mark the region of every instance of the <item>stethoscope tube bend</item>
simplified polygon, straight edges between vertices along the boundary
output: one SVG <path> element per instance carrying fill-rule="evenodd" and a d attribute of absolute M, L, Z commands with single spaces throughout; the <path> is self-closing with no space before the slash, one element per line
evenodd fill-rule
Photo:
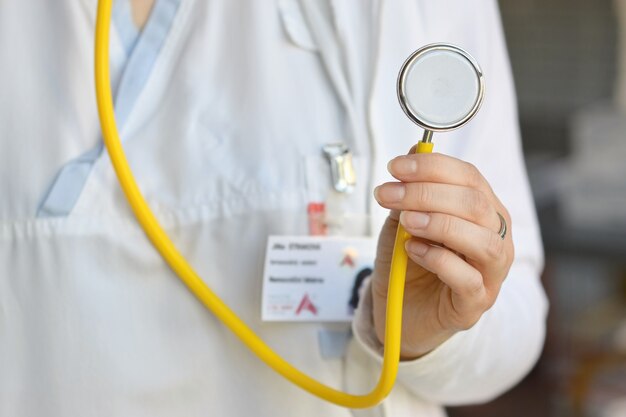
<path fill-rule="evenodd" d="M 384 339 L 384 353 L 381 373 L 377 385 L 369 394 L 355 395 L 343 392 L 323 384 L 300 371 L 277 354 L 262 340 L 207 286 L 175 246 L 161 226 L 143 196 L 136 182 L 123 150 L 115 120 L 109 70 L 109 40 L 112 0 L 99 0 L 96 24 L 95 49 L 95 77 L 98 111 L 105 145 L 120 185 L 139 223 L 152 244 L 171 268 L 195 296 L 256 355 L 279 374 L 308 392 L 332 403 L 351 408 L 364 408 L 376 405 L 388 395 L 395 383 L 400 357 L 402 313 L 406 269 L 408 260 L 404 245 L 410 235 L 399 226 L 394 248 L 390 276 L 386 315 L 386 327 Z M 417 151 L 430 152 L 433 147 L 429 146 L 418 146 Z"/>

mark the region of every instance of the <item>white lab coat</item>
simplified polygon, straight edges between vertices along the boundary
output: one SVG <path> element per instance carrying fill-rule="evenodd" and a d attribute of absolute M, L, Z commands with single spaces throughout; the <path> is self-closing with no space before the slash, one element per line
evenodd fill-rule
<path fill-rule="evenodd" d="M 324 193 L 329 173 L 319 149 L 324 144 L 344 139 L 354 151 L 360 185 L 348 204 L 349 213 L 369 219 L 370 232 L 376 235 L 386 215 L 372 200 L 371 187 L 388 179 L 386 161 L 405 152 L 422 134 L 402 113 L 395 97 L 395 79 L 402 61 L 416 48 L 435 41 L 454 42 L 471 52 L 483 66 L 487 84 L 486 102 L 477 117 L 463 129 L 435 137 L 436 150 L 468 160 L 478 166 L 512 214 L 516 259 L 495 306 L 470 330 L 459 333 L 422 359 L 402 363 L 396 389 L 379 408 L 357 412 L 369 416 L 442 416 L 441 405 L 479 402 L 491 399 L 517 383 L 535 363 L 542 346 L 547 304 L 539 280 L 543 254 L 521 154 L 513 84 L 495 0 L 473 1 L 448 0 L 428 1 L 382 0 L 373 12 L 375 26 L 370 84 L 358 70 L 359 57 L 348 46 L 354 19 L 347 5 L 332 0 L 330 29 L 295 0 L 259 1 L 183 0 L 152 72 L 122 130 L 127 154 L 143 192 L 178 246 L 208 283 L 262 338 L 300 368 L 331 385 L 356 392 L 369 390 L 377 378 L 379 347 L 372 336 L 367 296 L 360 309 L 346 356 L 323 359 L 319 349 L 319 332 L 348 326 L 310 323 L 264 323 L 260 320 L 261 276 L 266 237 L 271 234 L 307 234 L 306 203 Z M 3 0 L 0 9 L 0 416 L 12 416 L 348 416 L 352 412 L 326 403 L 289 384 L 266 367 L 197 302 L 159 258 L 132 217 L 105 154 L 97 160 L 70 214 L 59 217 L 35 217 L 36 210 L 60 167 L 97 144 L 99 135 L 92 78 L 92 52 L 96 0 Z M 113 71 L 124 58 L 124 51 L 114 29 L 111 50 Z"/>

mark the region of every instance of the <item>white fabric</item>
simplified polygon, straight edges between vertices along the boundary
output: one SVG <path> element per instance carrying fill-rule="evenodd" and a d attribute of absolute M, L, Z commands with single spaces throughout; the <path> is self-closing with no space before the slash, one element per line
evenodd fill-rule
<path fill-rule="evenodd" d="M 487 401 L 520 380 L 536 360 L 542 346 L 546 303 L 538 278 L 542 265 L 540 241 L 522 159 L 511 76 L 495 1 L 382 1 L 360 10 L 331 0 L 327 9 L 286 1 L 275 3 L 225 0 L 184 0 L 149 79 L 124 126 L 125 148 L 142 190 L 179 247 L 212 288 L 271 345 L 301 369 L 334 386 L 362 392 L 375 383 L 380 347 L 373 337 L 367 301 L 362 305 L 354 330 L 357 335 L 344 359 L 322 359 L 318 346 L 319 329 L 342 330 L 340 325 L 261 323 L 260 318 L 261 269 L 266 235 L 307 233 L 307 160 L 320 157 L 321 145 L 344 139 L 371 168 L 357 174 L 372 186 L 389 178 L 384 166 L 391 157 L 404 153 L 422 134 L 401 112 L 395 96 L 395 78 L 402 61 L 417 47 L 440 40 L 460 44 L 477 58 L 486 74 L 487 96 L 479 115 L 465 129 L 435 137 L 437 151 L 467 159 L 479 167 L 512 214 L 517 257 L 496 304 L 473 329 L 458 334 L 424 358 L 402 364 L 397 387 L 380 407 L 353 413 L 365 416 L 440 416 L 440 405 Z M 34 218 L 38 204 L 60 166 L 94 146 L 99 137 L 92 78 L 94 0 L 35 0 L 0 2 L 0 316 L 0 416 L 349 416 L 352 412 L 323 402 L 288 384 L 260 362 L 193 299 L 156 254 L 132 218 L 106 156 L 98 160 L 72 213 L 64 218 Z M 377 233 L 386 215 L 367 191 L 351 197 L 349 208 L 357 215 L 371 213 L 372 233 Z M 357 63 L 368 61 L 367 55 L 347 52 L 344 46 L 370 48 L 373 67 L 359 75 Z M 114 31 L 111 62 L 115 68 L 125 51 Z M 357 28 L 358 13 L 373 13 L 372 24 Z M 354 35 L 371 30 L 372 44 Z"/>

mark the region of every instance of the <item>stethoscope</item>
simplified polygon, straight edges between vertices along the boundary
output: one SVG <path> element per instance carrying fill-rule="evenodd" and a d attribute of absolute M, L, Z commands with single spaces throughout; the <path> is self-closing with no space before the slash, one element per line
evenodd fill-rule
<path fill-rule="evenodd" d="M 362 395 L 349 394 L 323 384 L 300 371 L 277 354 L 254 333 L 203 281 L 175 246 L 162 228 L 146 202 L 136 182 L 125 155 L 115 122 L 109 70 L 109 40 L 112 0 L 99 0 L 96 24 L 95 51 L 95 81 L 99 116 L 105 145 L 122 189 L 141 227 L 162 257 L 196 297 L 256 355 L 279 374 L 303 389 L 327 401 L 350 408 L 364 408 L 376 405 L 388 395 L 394 385 L 399 365 L 404 284 L 408 259 L 403 245 L 411 236 L 400 226 L 397 232 L 392 259 L 388 294 L 382 370 L 377 385 L 370 393 Z M 397 82 L 398 98 L 404 111 L 410 119 L 425 130 L 422 140 L 417 144 L 416 153 L 431 153 L 433 146 L 432 139 L 434 132 L 443 132 L 456 129 L 467 123 L 479 109 L 484 97 L 484 81 L 482 72 L 476 61 L 466 52 L 460 48 L 449 44 L 432 44 L 415 51 L 402 65 Z"/>

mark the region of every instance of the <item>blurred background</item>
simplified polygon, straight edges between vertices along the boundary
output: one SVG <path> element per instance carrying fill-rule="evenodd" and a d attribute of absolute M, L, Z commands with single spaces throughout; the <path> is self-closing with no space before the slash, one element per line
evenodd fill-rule
<path fill-rule="evenodd" d="M 520 116 L 526 159 L 541 224 L 546 254 L 546 267 L 543 279 L 551 304 L 546 345 L 540 361 L 532 373 L 516 388 L 497 400 L 481 406 L 453 408 L 448 410 L 451 417 L 583 416 L 598 417 L 626 417 L 626 0 L 499 0 L 518 93 Z"/>

